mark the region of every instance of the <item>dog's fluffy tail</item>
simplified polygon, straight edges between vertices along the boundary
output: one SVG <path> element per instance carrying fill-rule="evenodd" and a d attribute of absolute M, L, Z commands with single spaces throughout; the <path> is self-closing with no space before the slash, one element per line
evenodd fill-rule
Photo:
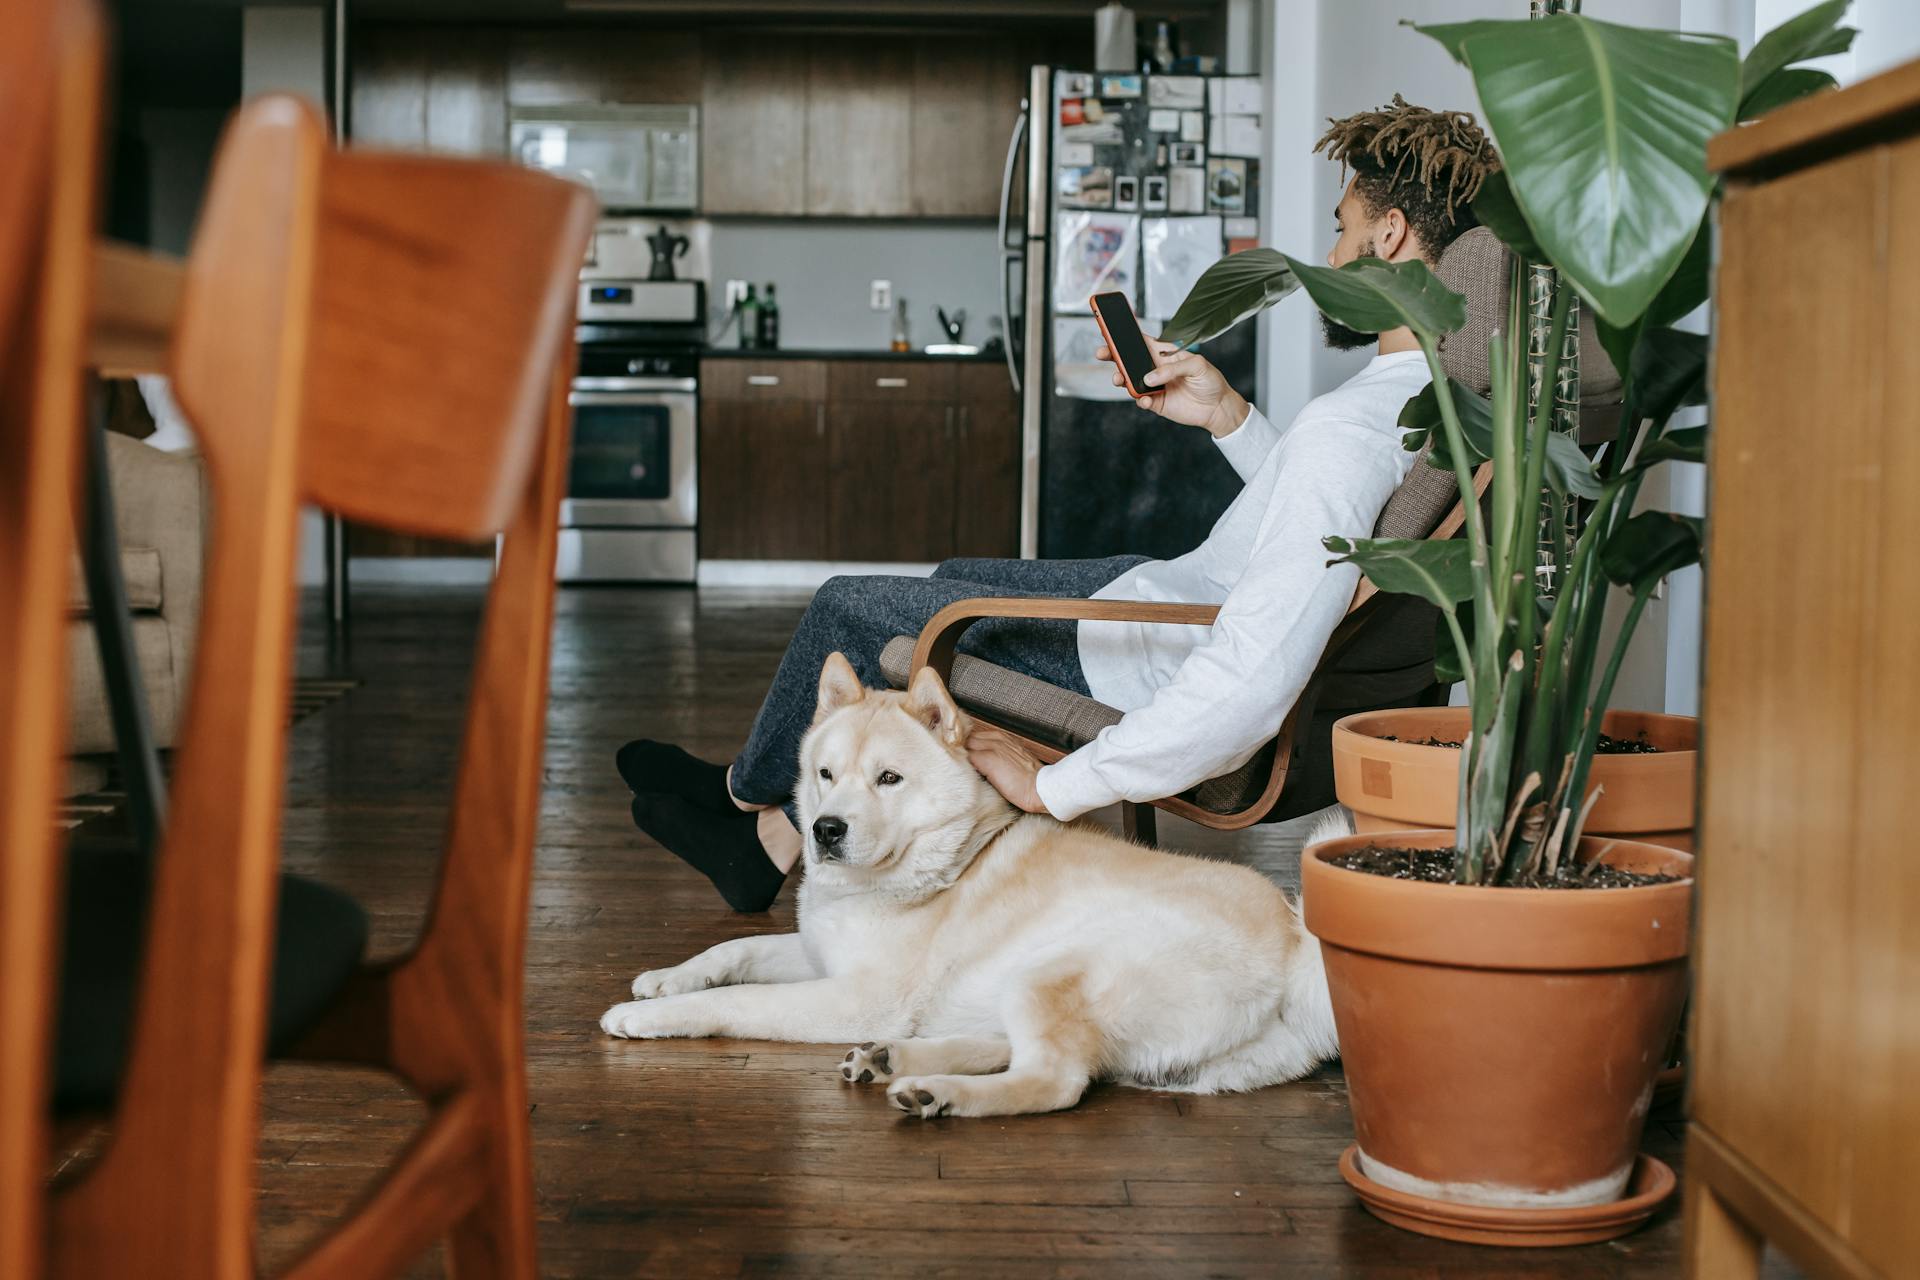
<path fill-rule="evenodd" d="M 1304 840 L 1303 849 L 1310 848 L 1317 844 L 1340 837 L 1355 834 L 1356 829 L 1352 814 L 1343 806 L 1337 804 L 1323 812 L 1309 829 Z"/>

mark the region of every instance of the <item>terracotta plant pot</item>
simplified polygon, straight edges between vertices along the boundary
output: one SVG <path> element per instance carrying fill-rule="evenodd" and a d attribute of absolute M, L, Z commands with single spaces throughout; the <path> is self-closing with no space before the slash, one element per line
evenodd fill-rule
<path fill-rule="evenodd" d="M 1664 847 L 1594 838 L 1584 840 L 1578 854 L 1632 871 L 1686 875 L 1670 884 L 1609 890 L 1503 889 L 1396 880 L 1335 867 L 1327 859 L 1375 840 L 1353 835 L 1315 845 L 1302 858 L 1305 924 L 1321 941 L 1356 1131 L 1358 1171 L 1377 1185 L 1435 1204 L 1508 1210 L 1537 1243 L 1545 1210 L 1573 1211 L 1620 1200 L 1634 1171 L 1644 1121 L 1685 996 L 1692 857 Z M 1452 832 L 1398 832 L 1389 843 L 1403 847 L 1450 848 Z"/>
<path fill-rule="evenodd" d="M 1397 709 L 1344 716 L 1332 729 L 1332 747 L 1338 799 L 1354 813 L 1359 833 L 1413 829 L 1451 829 L 1456 817 L 1460 749 L 1415 745 L 1426 740 L 1463 741 L 1469 729 L 1469 710 L 1463 707 Z M 1585 834 L 1623 836 L 1686 851 L 1692 850 L 1699 722 L 1693 717 L 1615 710 L 1603 715 L 1602 731 L 1615 738 L 1631 739 L 1643 735 L 1661 751 L 1648 754 L 1595 755 L 1588 785 L 1604 788 L 1586 823 Z"/>

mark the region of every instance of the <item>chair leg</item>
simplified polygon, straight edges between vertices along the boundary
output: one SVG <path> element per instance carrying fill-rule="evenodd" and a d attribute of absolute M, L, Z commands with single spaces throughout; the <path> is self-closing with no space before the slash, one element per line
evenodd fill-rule
<path fill-rule="evenodd" d="M 530 1126 L 523 1066 L 516 1060 L 508 1064 L 497 1103 L 487 1155 L 486 1190 L 474 1208 L 453 1227 L 448 1238 L 449 1272 L 462 1280 L 537 1280 L 538 1274 Z"/>
<path fill-rule="evenodd" d="M 1122 802 L 1123 831 L 1128 838 L 1150 848 L 1157 846 L 1157 810 L 1150 804 L 1138 804 L 1131 802 Z"/>

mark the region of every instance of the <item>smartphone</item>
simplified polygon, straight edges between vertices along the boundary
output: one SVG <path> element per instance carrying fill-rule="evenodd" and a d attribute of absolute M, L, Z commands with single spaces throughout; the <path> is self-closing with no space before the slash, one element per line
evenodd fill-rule
<path fill-rule="evenodd" d="M 1156 393 L 1161 389 L 1147 385 L 1145 378 L 1157 365 L 1126 296 L 1119 292 L 1105 292 L 1091 296 L 1091 306 L 1108 348 L 1113 353 L 1128 390 L 1135 398 Z"/>

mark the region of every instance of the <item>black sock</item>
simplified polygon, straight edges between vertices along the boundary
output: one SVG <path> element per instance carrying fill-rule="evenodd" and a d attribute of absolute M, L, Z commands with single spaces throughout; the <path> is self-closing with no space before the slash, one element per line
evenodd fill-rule
<path fill-rule="evenodd" d="M 728 766 L 699 759 L 674 744 L 642 739 L 627 743 L 616 753 L 616 768 L 634 793 L 677 796 L 701 808 L 723 813 L 741 812 L 733 802 L 727 783 Z"/>
<path fill-rule="evenodd" d="M 787 875 L 772 863 L 757 835 L 757 815 L 732 808 L 729 814 L 712 813 L 672 796 L 642 795 L 634 799 L 631 812 L 637 826 L 674 854 L 707 876 L 734 911 L 751 913 L 766 912 L 776 897 Z"/>

